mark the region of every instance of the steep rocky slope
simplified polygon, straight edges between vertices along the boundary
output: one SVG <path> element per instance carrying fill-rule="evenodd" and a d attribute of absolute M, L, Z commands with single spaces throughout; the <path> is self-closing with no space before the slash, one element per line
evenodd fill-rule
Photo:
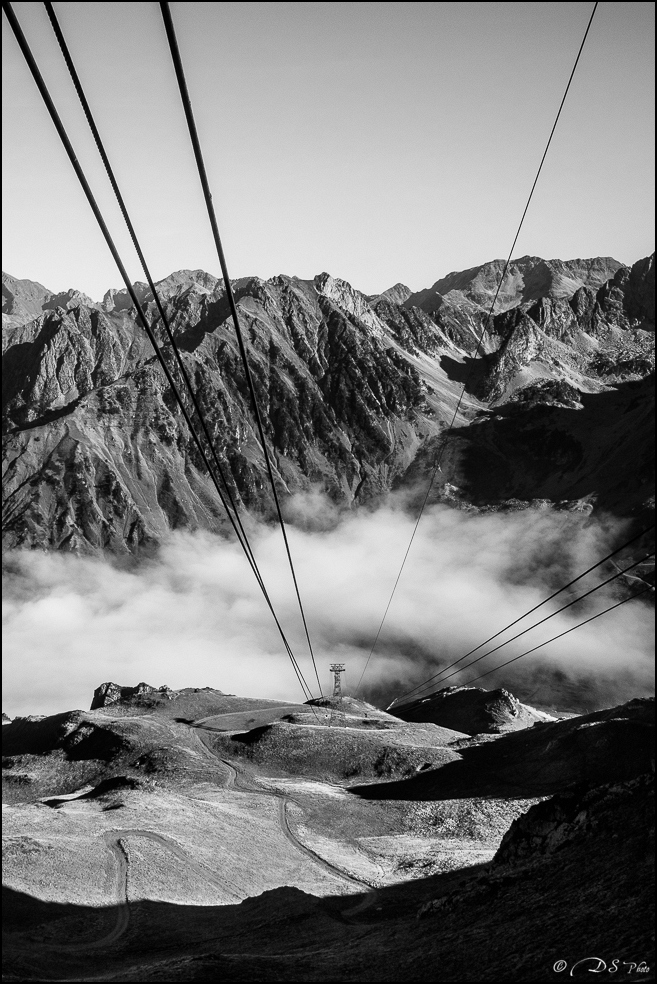
<path fill-rule="evenodd" d="M 640 517 L 652 493 L 650 445 L 652 388 L 646 381 L 654 366 L 654 257 L 639 261 L 629 269 L 608 258 L 560 262 L 525 257 L 515 262 L 505 283 L 503 309 L 495 316 L 478 359 L 472 360 L 498 262 L 436 282 L 429 302 L 401 285 L 370 298 L 325 273 L 308 282 L 291 277 L 245 278 L 234 286 L 281 494 L 317 488 L 347 507 L 425 478 L 443 441 L 448 441 L 434 497 L 479 507 L 514 500 L 599 504 L 612 511 Z M 221 507 L 124 290 L 109 291 L 100 305 L 71 290 L 59 296 L 34 283 L 3 277 L 4 544 L 82 550 L 140 551 L 176 528 L 225 529 Z M 273 505 L 223 285 L 210 275 L 199 270 L 174 273 L 157 285 L 235 498 L 251 511 L 268 518 Z M 146 284 L 135 286 L 151 318 L 156 309 Z M 468 387 L 452 432 L 446 432 L 464 382 Z"/>

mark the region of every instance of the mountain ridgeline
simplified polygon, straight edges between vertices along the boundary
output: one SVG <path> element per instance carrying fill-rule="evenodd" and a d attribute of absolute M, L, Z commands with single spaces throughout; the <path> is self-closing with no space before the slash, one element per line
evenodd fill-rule
<path fill-rule="evenodd" d="M 463 508 L 518 508 L 538 500 L 559 508 L 594 509 L 643 520 L 654 503 L 652 432 L 655 302 L 654 254 L 628 268 L 610 258 L 564 261 L 525 257 L 511 263 L 479 351 L 478 344 L 504 263 L 498 261 L 448 276 L 415 295 L 401 283 L 372 297 L 325 273 L 309 281 L 287 276 L 240 279 L 233 286 L 282 501 L 294 493 L 319 489 L 343 508 L 375 500 L 397 487 L 422 494 L 438 452 L 443 456 L 431 499 Z M 109 291 L 100 304 L 74 290 L 54 295 L 40 284 L 3 275 L 3 476 L 5 546 L 136 554 L 155 545 L 172 529 L 225 531 L 227 520 L 126 290 Z M 177 272 L 156 285 L 236 501 L 262 519 L 272 516 L 272 499 L 223 282 L 198 270 Z M 153 322 L 174 376 L 180 379 L 147 284 L 134 288 Z M 451 423 L 464 382 L 467 388 L 452 428 Z"/>

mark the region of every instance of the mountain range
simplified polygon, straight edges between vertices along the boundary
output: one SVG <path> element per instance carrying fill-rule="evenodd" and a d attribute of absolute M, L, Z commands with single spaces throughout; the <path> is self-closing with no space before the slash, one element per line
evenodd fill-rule
<path fill-rule="evenodd" d="M 398 488 L 422 496 L 438 452 L 443 460 L 430 499 L 469 509 L 519 508 L 536 500 L 562 508 L 609 512 L 643 521 L 653 505 L 654 254 L 627 267 L 609 257 L 564 261 L 525 256 L 510 263 L 489 324 L 488 314 L 504 264 L 498 260 L 445 277 L 416 294 L 401 284 L 369 297 L 326 272 L 309 281 L 289 276 L 242 278 L 232 283 L 282 499 L 295 492 L 320 489 L 342 508 L 373 501 Z M 54 294 L 38 283 L 3 274 L 4 545 L 136 554 L 155 545 L 172 529 L 224 530 L 227 520 L 125 290 L 109 290 L 99 303 L 74 290 Z M 201 270 L 182 270 L 156 284 L 235 499 L 259 518 L 272 516 L 272 500 L 223 283 Z M 134 284 L 149 317 L 156 321 L 156 308 L 147 284 Z M 156 327 L 168 364 L 173 365 L 170 347 Z"/>

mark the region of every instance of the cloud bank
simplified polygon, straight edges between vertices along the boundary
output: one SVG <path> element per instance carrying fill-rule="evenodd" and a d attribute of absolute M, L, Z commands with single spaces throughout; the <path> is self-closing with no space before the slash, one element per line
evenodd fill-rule
<path fill-rule="evenodd" d="M 209 686 L 238 695 L 304 700 L 273 621 L 238 545 L 205 533 L 177 533 L 153 557 L 128 568 L 106 559 L 17 551 L 5 556 L 3 617 L 5 658 L 4 708 L 9 714 L 52 713 L 90 705 L 93 689 L 108 679 L 129 686 L 141 681 L 173 687 Z M 473 514 L 438 506 L 425 512 L 359 695 L 383 705 L 464 654 L 608 552 L 619 526 L 590 521 L 577 514 L 534 509 L 513 513 Z M 394 501 L 377 511 L 339 514 L 319 498 L 305 495 L 292 504 L 289 536 L 324 691 L 330 689 L 330 662 L 346 663 L 346 690 L 353 692 L 364 668 L 415 523 Z M 489 688 L 502 685 L 536 704 L 587 708 L 652 693 L 652 609 L 642 600 L 630 603 L 477 684 Z M 317 691 L 279 530 L 259 526 L 253 533 L 253 548 L 275 607 L 312 690 Z M 604 608 L 628 590 L 617 582 L 444 684 L 460 684 Z M 564 594 L 535 616 L 542 617 L 568 600 Z M 583 591 L 605 577 L 596 572 L 580 584 Z"/>

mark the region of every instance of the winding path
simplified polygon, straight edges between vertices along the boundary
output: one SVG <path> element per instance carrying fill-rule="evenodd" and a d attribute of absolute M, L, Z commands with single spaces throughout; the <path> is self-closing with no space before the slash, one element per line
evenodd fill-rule
<path fill-rule="evenodd" d="M 139 828 L 127 828 L 105 831 L 103 837 L 108 849 L 115 861 L 113 892 L 115 912 L 115 922 L 112 928 L 102 936 L 88 942 L 84 940 L 69 944 L 59 942 L 51 944 L 43 943 L 41 945 L 61 950 L 75 952 L 99 948 L 112 944 L 127 931 L 130 919 L 128 896 L 128 881 L 129 859 L 125 844 L 126 838 L 140 838 L 152 841 L 185 863 L 186 867 L 201 878 L 217 887 L 224 893 L 228 892 L 239 903 L 243 898 L 235 885 L 221 878 L 190 857 L 174 840 L 153 831 Z"/>
<path fill-rule="evenodd" d="M 229 777 L 226 782 L 226 789 L 231 787 L 250 794 L 277 798 L 279 806 L 278 813 L 280 829 L 284 836 L 298 851 L 332 875 L 371 893 L 376 892 L 376 886 L 370 882 L 349 873 L 343 869 L 331 863 L 302 842 L 290 826 L 287 814 L 287 805 L 296 802 L 286 794 L 278 790 L 270 789 L 265 789 L 255 784 L 249 785 L 245 784 L 242 776 L 238 782 L 238 772 L 232 764 L 213 751 L 211 747 L 204 742 L 201 735 L 199 741 L 211 756 L 229 770 Z"/>
<path fill-rule="evenodd" d="M 79 940 L 74 943 L 55 942 L 51 944 L 42 942 L 42 946 L 62 951 L 79 952 L 110 946 L 125 934 L 130 924 L 130 911 L 128 899 L 128 883 L 129 859 L 126 844 L 127 838 L 142 838 L 152 841 L 185 863 L 186 868 L 203 880 L 228 893 L 239 903 L 244 899 L 237 886 L 208 869 L 191 857 L 175 840 L 154 831 L 140 828 L 110 829 L 103 833 L 103 840 L 115 863 L 112 890 L 115 921 L 110 930 L 94 940 Z M 231 763 L 222 758 L 197 734 L 200 746 L 215 765 L 221 764 L 226 771 L 224 788 L 234 788 L 247 794 L 276 799 L 278 803 L 278 821 L 282 835 L 300 853 L 331 875 L 359 888 L 367 893 L 365 898 L 347 913 L 351 915 L 370 907 L 376 898 L 376 886 L 334 865 L 302 842 L 291 827 L 287 812 L 288 804 L 296 802 L 280 790 L 268 789 L 246 782 Z M 83 790 L 64 798 L 71 800 L 77 798 L 87 790 Z M 29 953 L 29 947 L 17 948 Z"/>

